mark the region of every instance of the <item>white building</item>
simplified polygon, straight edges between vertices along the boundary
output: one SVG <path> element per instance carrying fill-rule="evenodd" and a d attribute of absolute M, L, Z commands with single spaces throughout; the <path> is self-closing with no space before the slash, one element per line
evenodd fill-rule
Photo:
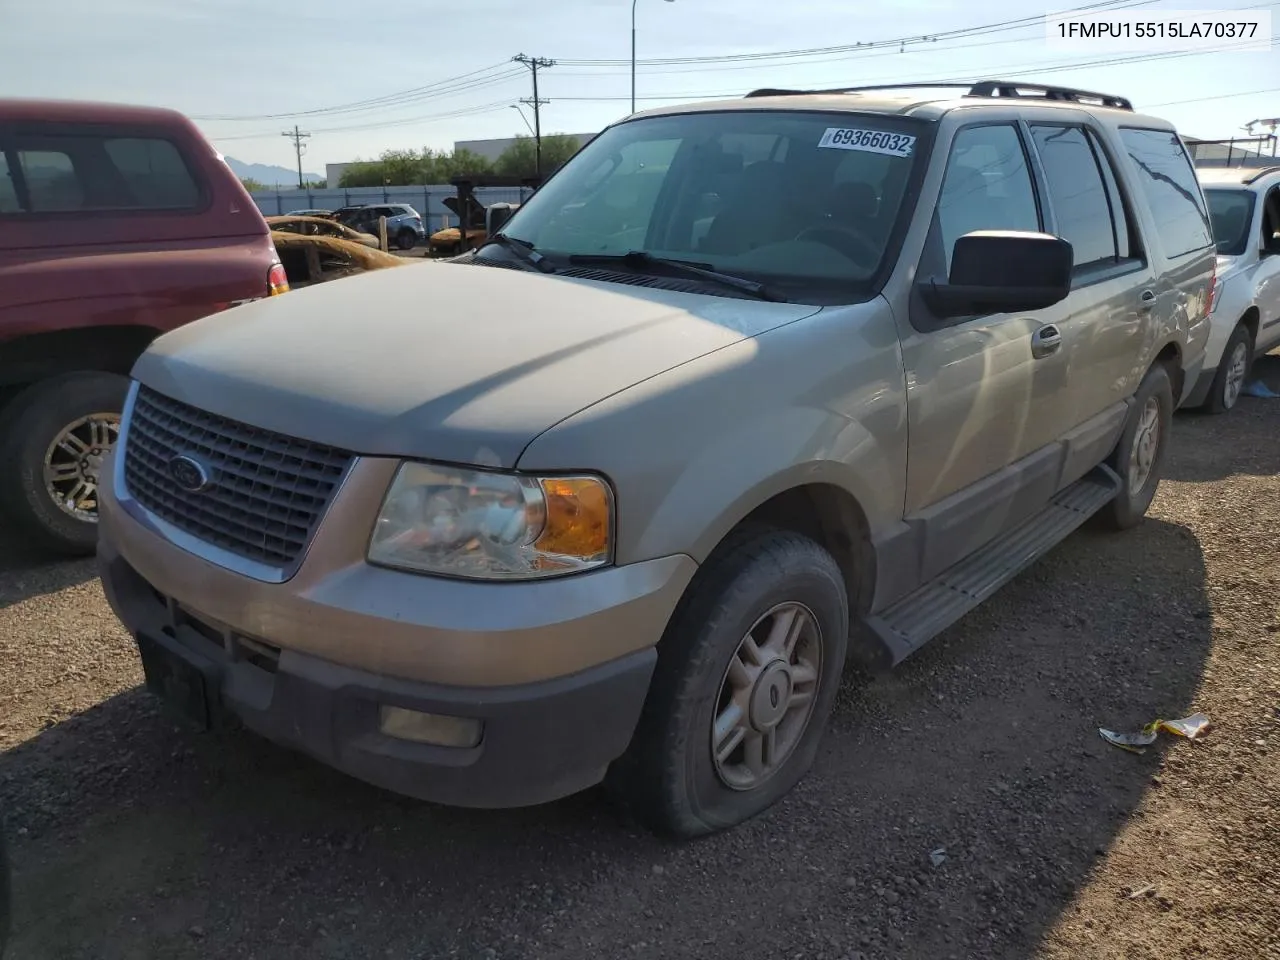
<path fill-rule="evenodd" d="M 506 150 L 517 142 L 518 137 L 463 141 L 454 142 L 454 152 L 465 149 L 491 161 L 496 161 Z M 595 137 L 594 133 L 568 135 L 577 141 L 578 149 Z M 553 136 L 548 133 L 543 136 Z M 525 139 L 530 139 L 526 134 Z"/>

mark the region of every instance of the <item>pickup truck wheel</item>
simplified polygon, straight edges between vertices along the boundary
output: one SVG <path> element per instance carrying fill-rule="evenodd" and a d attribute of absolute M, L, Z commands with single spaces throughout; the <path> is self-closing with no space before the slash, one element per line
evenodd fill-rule
<path fill-rule="evenodd" d="M 1209 413 L 1220 414 L 1228 412 L 1236 406 L 1246 381 L 1253 352 L 1253 338 L 1248 328 L 1242 324 L 1237 326 L 1225 347 L 1204 407 Z"/>
<path fill-rule="evenodd" d="M 732 537 L 702 566 L 659 645 L 658 661 L 644 710 L 627 754 L 610 771 L 610 785 L 637 817 L 658 831 L 686 839 L 730 827 L 759 814 L 785 795 L 811 767 L 840 681 L 847 645 L 849 614 L 844 578 L 830 554 L 812 540 L 791 532 L 755 528 Z"/>
<path fill-rule="evenodd" d="M 128 384 L 127 378 L 110 373 L 86 372 L 65 375 L 40 382 L 17 396 L 0 415 L 0 507 L 8 518 L 41 552 L 72 556 L 93 554 L 97 542 L 98 486 L 104 458 L 115 443 Z"/>
<path fill-rule="evenodd" d="M 1104 525 L 1114 530 L 1128 529 L 1140 523 L 1154 497 L 1160 480 L 1167 451 L 1174 403 L 1171 381 L 1167 369 L 1158 363 L 1148 371 L 1135 395 L 1134 403 L 1117 448 L 1108 463 L 1119 475 L 1122 483 L 1120 493 L 1097 515 Z"/>

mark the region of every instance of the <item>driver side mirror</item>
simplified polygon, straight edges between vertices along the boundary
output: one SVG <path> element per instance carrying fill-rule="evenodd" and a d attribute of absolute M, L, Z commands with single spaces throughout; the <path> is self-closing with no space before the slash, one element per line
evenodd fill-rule
<path fill-rule="evenodd" d="M 932 312 L 941 319 L 1001 312 L 1031 311 L 1046 308 L 1064 300 L 1070 292 L 1073 263 L 1072 245 L 1064 239 L 1039 232 L 1009 231 L 975 231 L 962 236 L 955 241 L 949 276 L 945 284 L 933 279 L 921 282 L 920 293 Z"/>

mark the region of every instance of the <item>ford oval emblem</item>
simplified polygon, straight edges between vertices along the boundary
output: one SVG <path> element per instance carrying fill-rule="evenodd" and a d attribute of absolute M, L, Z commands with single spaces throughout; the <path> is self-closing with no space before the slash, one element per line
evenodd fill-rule
<path fill-rule="evenodd" d="M 200 493 L 212 485 L 213 479 L 211 471 L 200 459 L 188 454 L 182 454 L 173 457 L 168 462 L 168 470 L 171 477 L 182 490 L 189 493 Z"/>

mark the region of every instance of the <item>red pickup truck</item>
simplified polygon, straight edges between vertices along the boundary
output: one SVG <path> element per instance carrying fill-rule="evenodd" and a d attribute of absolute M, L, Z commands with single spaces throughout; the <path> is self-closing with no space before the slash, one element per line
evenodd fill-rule
<path fill-rule="evenodd" d="M 96 543 L 97 483 L 103 457 L 116 438 L 129 370 L 140 353 L 159 334 L 234 305 L 287 291 L 289 286 L 262 215 L 238 179 L 188 119 L 170 110 L 92 103 L 0 99 L 0 508 L 12 529 L 43 551 L 71 555 L 91 553 Z"/>

